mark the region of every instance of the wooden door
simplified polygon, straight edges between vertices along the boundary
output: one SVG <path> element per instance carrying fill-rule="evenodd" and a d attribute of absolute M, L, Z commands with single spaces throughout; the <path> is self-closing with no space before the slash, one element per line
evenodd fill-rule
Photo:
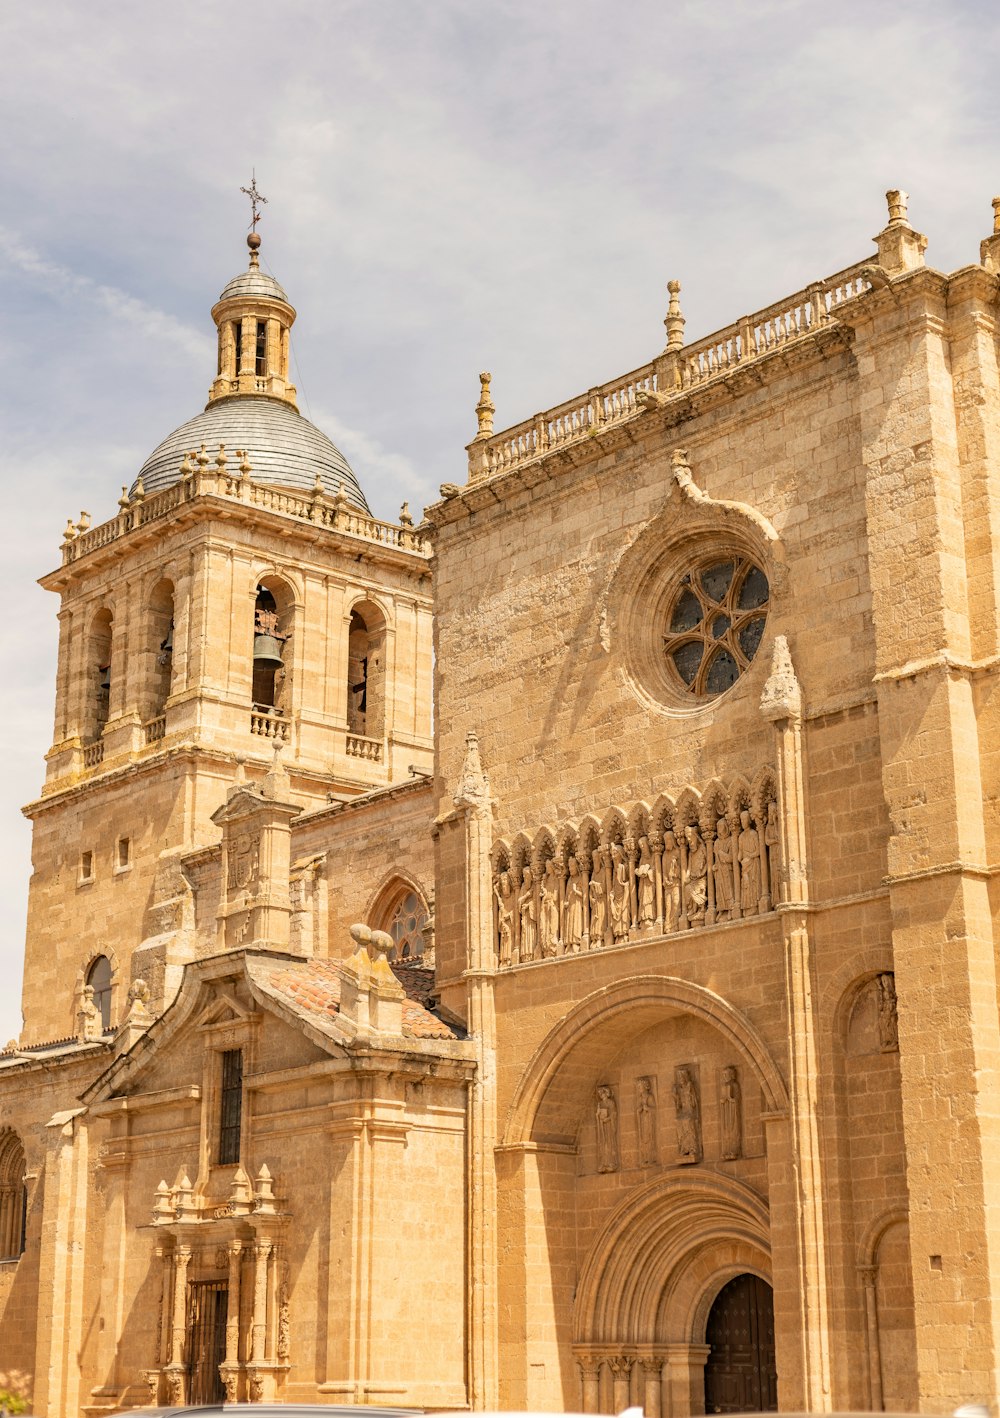
<path fill-rule="evenodd" d="M 711 1348 L 705 1371 L 705 1410 L 707 1414 L 777 1411 L 773 1303 L 772 1289 L 765 1282 L 753 1274 L 742 1274 L 727 1283 L 718 1294 L 710 1312 L 706 1332 L 706 1342 Z"/>
<path fill-rule="evenodd" d="M 219 1368 L 225 1357 L 228 1289 L 225 1283 L 210 1281 L 206 1282 L 192 1282 L 189 1286 L 188 1345 L 188 1403 L 194 1405 L 219 1403 L 224 1401 L 225 1391 Z"/>

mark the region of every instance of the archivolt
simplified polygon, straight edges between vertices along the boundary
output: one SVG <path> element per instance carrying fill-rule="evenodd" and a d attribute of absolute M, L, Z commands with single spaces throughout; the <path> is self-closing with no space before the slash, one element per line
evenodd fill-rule
<path fill-rule="evenodd" d="M 769 1277 L 769 1221 L 766 1203 L 740 1181 L 715 1174 L 678 1168 L 631 1195 L 612 1216 L 585 1261 L 577 1291 L 574 1319 L 575 1344 L 634 1344 L 692 1339 L 706 1304 L 727 1277 L 748 1269 Z"/>
<path fill-rule="evenodd" d="M 590 995 L 566 1015 L 539 1046 L 521 1078 L 508 1115 L 503 1142 L 508 1147 L 531 1141 L 573 1141 L 578 1120 L 580 1079 L 603 1066 L 611 1054 L 630 1038 L 673 1014 L 690 1014 L 712 1026 L 751 1063 L 762 1089 L 767 1112 L 786 1112 L 788 1101 L 786 1087 L 777 1066 L 758 1030 L 740 1013 L 713 991 L 681 979 L 667 976 L 640 976 L 623 979 Z"/>

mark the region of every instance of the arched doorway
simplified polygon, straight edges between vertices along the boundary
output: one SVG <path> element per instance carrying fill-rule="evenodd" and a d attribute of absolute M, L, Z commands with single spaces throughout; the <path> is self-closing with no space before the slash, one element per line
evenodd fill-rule
<path fill-rule="evenodd" d="M 773 1295 L 771 1287 L 756 1274 L 742 1273 L 722 1287 L 711 1307 L 706 1328 L 706 1342 L 710 1349 L 705 1368 L 705 1414 L 777 1411 Z"/>

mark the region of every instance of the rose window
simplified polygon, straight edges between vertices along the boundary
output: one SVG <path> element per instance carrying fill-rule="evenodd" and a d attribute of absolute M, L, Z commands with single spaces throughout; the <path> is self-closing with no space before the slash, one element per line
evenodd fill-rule
<path fill-rule="evenodd" d="M 761 643 L 769 602 L 769 584 L 763 571 L 748 558 L 737 556 L 719 558 L 717 554 L 682 575 L 668 613 L 668 629 L 662 640 L 666 657 L 682 686 L 695 698 L 719 695 L 731 687 L 752 662 Z"/>

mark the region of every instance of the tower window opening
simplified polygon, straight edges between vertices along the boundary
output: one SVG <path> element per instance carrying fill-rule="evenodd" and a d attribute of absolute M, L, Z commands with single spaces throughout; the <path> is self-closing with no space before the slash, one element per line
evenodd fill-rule
<path fill-rule="evenodd" d="M 240 1159 L 243 1065 L 242 1050 L 225 1050 L 221 1056 L 220 1119 L 218 1161 L 220 1165 L 238 1163 Z"/>
<path fill-rule="evenodd" d="M 254 618 L 253 667 L 252 697 L 255 706 L 262 708 L 280 709 L 280 699 L 284 678 L 282 648 L 285 637 L 279 629 L 279 615 L 274 595 L 262 584 L 257 589 Z"/>
<path fill-rule="evenodd" d="M 116 866 L 119 871 L 127 869 L 131 864 L 131 842 L 128 836 L 123 836 L 118 839 L 116 847 Z"/>
<path fill-rule="evenodd" d="M 111 1026 L 112 971 L 110 961 L 106 956 L 100 955 L 94 960 L 87 973 L 86 982 L 93 990 L 93 1003 L 100 1012 L 102 1031 L 107 1032 Z"/>
<path fill-rule="evenodd" d="M 233 326 L 233 331 L 235 355 L 235 374 L 238 376 L 241 370 L 242 360 L 242 325 L 240 321 L 236 321 Z"/>
<path fill-rule="evenodd" d="M 348 644 L 347 716 L 349 733 L 365 737 L 380 738 L 384 732 L 384 651 L 385 631 L 384 618 L 374 605 L 365 602 L 363 615 L 359 609 L 352 610 L 349 629 Z"/>
<path fill-rule="evenodd" d="M 258 320 L 256 328 L 255 370 L 256 376 L 264 376 L 267 372 L 267 353 L 266 349 L 267 339 L 267 328 L 266 321 Z"/>
<path fill-rule="evenodd" d="M 82 883 L 94 880 L 93 859 L 93 852 L 88 850 L 82 852 L 80 860 L 79 881 Z"/>

